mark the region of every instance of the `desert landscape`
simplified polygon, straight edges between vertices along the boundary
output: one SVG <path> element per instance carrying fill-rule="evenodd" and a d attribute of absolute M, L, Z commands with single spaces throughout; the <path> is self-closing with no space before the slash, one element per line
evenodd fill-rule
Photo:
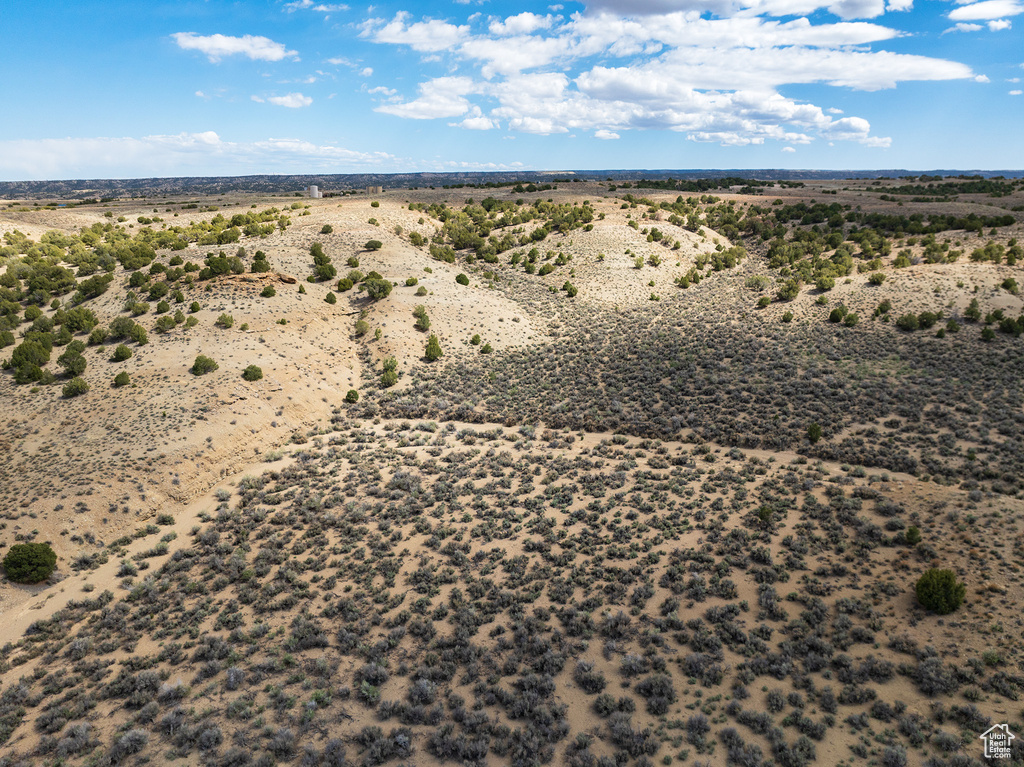
<path fill-rule="evenodd" d="M 1002 764 L 1024 764 L 1024 339 L 1024 179 L 972 176 L 680 180 L 633 175 L 386 187 L 310 198 L 297 189 L 56 195 L 0 199 L 0 550 L 36 543 L 57 557 L 39 582 L 0 581 L 0 765 L 543 765 L 856 765 L 958 767 L 986 763 L 981 735 L 999 724 L 1018 734 Z M 945 571 L 940 587 L 920 588 L 923 575 Z"/>

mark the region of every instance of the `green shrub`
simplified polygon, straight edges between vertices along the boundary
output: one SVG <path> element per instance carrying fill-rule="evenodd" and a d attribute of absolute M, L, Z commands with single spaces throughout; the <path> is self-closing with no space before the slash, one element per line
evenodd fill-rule
<path fill-rule="evenodd" d="M 356 321 L 354 329 L 356 337 L 364 336 L 369 330 L 369 323 L 362 319 Z"/>
<path fill-rule="evenodd" d="M 199 355 L 195 358 L 193 366 L 190 369 L 193 375 L 199 376 L 217 370 L 220 366 L 212 359 L 203 355 Z"/>
<path fill-rule="evenodd" d="M 906 314 L 901 316 L 895 321 L 898 328 L 904 331 L 911 332 L 917 330 L 919 327 L 919 321 L 917 316 L 912 314 Z"/>
<path fill-rule="evenodd" d="M 470 344 L 475 345 L 480 345 L 481 343 L 481 338 L 479 334 L 475 334 L 470 340 Z"/>
<path fill-rule="evenodd" d="M 378 208 L 380 205 L 379 201 L 373 201 L 370 203 L 372 208 Z"/>
<path fill-rule="evenodd" d="M 428 330 L 430 326 L 430 321 L 425 306 L 421 305 L 417 305 L 413 310 L 413 314 L 417 319 L 415 326 L 417 330 L 424 331 Z"/>
<path fill-rule="evenodd" d="M 887 276 L 883 273 L 879 272 L 876 272 L 869 275 L 868 280 L 869 283 L 876 286 L 881 285 L 885 280 Z"/>
<path fill-rule="evenodd" d="M 129 333 L 129 337 L 139 345 L 146 345 L 148 342 L 148 336 L 142 325 L 134 323 Z"/>
<path fill-rule="evenodd" d="M 14 382 L 19 385 L 41 381 L 47 376 L 47 371 L 44 371 L 41 367 L 30 362 L 27 362 L 15 367 Z"/>
<path fill-rule="evenodd" d="M 25 364 L 29 364 L 41 367 L 49 362 L 52 349 L 52 342 L 44 338 L 31 337 L 20 344 L 12 351 L 11 363 L 14 368 L 18 368 Z M 51 344 L 51 348 L 47 348 L 46 344 Z"/>
<path fill-rule="evenodd" d="M 833 289 L 835 285 L 835 279 L 831 276 L 823 275 L 816 280 L 815 286 L 820 291 L 828 291 Z"/>
<path fill-rule="evenodd" d="M 320 231 L 321 234 L 329 234 L 333 232 L 333 227 L 329 224 L 324 224 Z"/>
<path fill-rule="evenodd" d="M 428 293 L 426 286 L 419 286 L 415 294 L 418 297 L 426 296 Z"/>
<path fill-rule="evenodd" d="M 456 282 L 461 285 L 465 286 L 469 286 L 469 279 L 467 275 L 463 273 L 461 273 L 456 276 Z"/>
<path fill-rule="evenodd" d="M 266 254 L 262 251 L 257 251 L 254 257 L 252 268 L 252 273 L 263 273 L 268 272 L 272 269 L 266 258 Z"/>
<path fill-rule="evenodd" d="M 258 366 L 253 364 L 246 367 L 243 371 L 242 375 L 243 379 L 250 382 L 259 380 L 263 378 L 263 374 L 262 369 Z"/>
<path fill-rule="evenodd" d="M 917 526 L 909 526 L 904 534 L 904 538 L 907 544 L 911 546 L 916 546 L 922 540 L 922 536 L 920 530 Z"/>
<path fill-rule="evenodd" d="M 927 609 L 941 615 L 949 614 L 957 609 L 963 602 L 966 592 L 965 585 L 957 581 L 955 573 L 947 569 L 932 568 L 925 572 L 916 583 L 915 590 L 918 602 Z"/>
<path fill-rule="evenodd" d="M 977 298 L 973 298 L 964 312 L 964 316 L 967 320 L 975 322 L 981 320 L 982 314 L 980 306 Z"/>
<path fill-rule="evenodd" d="M 562 288 L 567 294 L 571 298 L 575 297 L 578 293 L 578 289 L 573 285 L 570 282 L 566 281 Z"/>
<path fill-rule="evenodd" d="M 154 329 L 159 333 L 164 333 L 168 332 L 177 326 L 173 317 L 169 315 L 162 315 L 157 321 L 154 326 Z"/>
<path fill-rule="evenodd" d="M 842 321 L 847 314 L 846 306 L 842 306 L 837 307 L 830 312 L 829 321 L 833 323 L 838 323 Z"/>
<path fill-rule="evenodd" d="M 119 388 L 128 385 L 130 382 L 130 378 L 129 374 L 125 371 L 120 371 L 114 378 L 113 384 L 115 388 Z"/>
<path fill-rule="evenodd" d="M 761 309 L 765 308 L 770 305 L 771 299 L 767 296 L 763 296 L 759 298 L 757 303 L 757 307 Z"/>
<path fill-rule="evenodd" d="M 91 332 L 88 339 L 89 345 L 98 345 L 104 343 L 110 332 L 105 327 L 96 327 Z"/>
<path fill-rule="evenodd" d="M 325 302 L 332 305 L 336 304 L 337 300 L 336 295 L 332 292 L 328 292 L 325 298 Z"/>
<path fill-rule="evenodd" d="M 0 348 L 4 348 L 13 345 L 15 342 L 15 338 L 12 332 L 8 330 L 3 330 L 5 331 L 0 331 Z"/>
<path fill-rule="evenodd" d="M 368 296 L 374 300 L 380 300 L 386 298 L 390 293 L 392 289 L 392 283 L 386 280 L 374 278 L 370 278 L 363 283 Z"/>
<path fill-rule="evenodd" d="M 230 314 L 222 313 L 218 318 L 214 324 L 218 326 L 226 329 L 232 327 L 234 322 L 233 318 Z"/>
<path fill-rule="evenodd" d="M 408 287 L 416 286 L 418 283 L 418 279 L 415 277 L 409 277 L 404 284 Z"/>
<path fill-rule="evenodd" d="M 344 292 L 352 289 L 353 285 L 353 281 L 347 278 L 343 278 L 338 281 L 337 287 L 338 292 Z"/>
<path fill-rule="evenodd" d="M 793 320 L 794 314 L 790 311 L 786 311 L 783 315 L 781 319 L 783 323 L 789 323 Z"/>
<path fill-rule="evenodd" d="M 443 354 L 438 338 L 435 334 L 431 334 L 428 340 L 425 351 L 425 356 L 428 361 L 435 361 L 440 358 Z"/>
<path fill-rule="evenodd" d="M 348 403 L 353 404 L 357 402 L 359 398 L 359 394 L 357 390 L 351 388 L 347 393 L 344 400 Z"/>
<path fill-rule="evenodd" d="M 389 388 L 397 383 L 398 379 L 398 373 L 394 370 L 386 370 L 381 374 L 380 384 L 382 388 Z"/>
<path fill-rule="evenodd" d="M 480 352 L 482 354 L 490 354 L 493 350 L 492 345 L 488 342 L 481 347 Z"/>
<path fill-rule="evenodd" d="M 6 575 L 12 581 L 20 583 L 37 583 L 47 579 L 56 569 L 57 555 L 48 543 L 19 543 L 11 546 L 2 563 Z"/>
<path fill-rule="evenodd" d="M 807 437 L 813 444 L 820 440 L 823 434 L 822 426 L 815 422 L 809 425 L 807 431 Z"/>
<path fill-rule="evenodd" d="M 800 285 L 795 279 L 789 279 L 781 286 L 777 292 L 777 298 L 781 301 L 791 301 L 795 299 L 799 293 Z"/>
<path fill-rule="evenodd" d="M 994 340 L 996 336 L 995 332 L 992 328 L 988 327 L 984 327 L 982 330 L 981 335 L 982 340 L 986 342 L 990 342 Z"/>
<path fill-rule="evenodd" d="M 194 313 L 200 311 L 201 308 L 198 302 L 193 301 L 189 308 L 189 312 Z"/>
<path fill-rule="evenodd" d="M 272 297 L 276 296 L 276 290 L 273 285 L 268 285 L 263 288 L 260 295 L 265 298 Z"/>
<path fill-rule="evenodd" d="M 844 324 L 849 327 L 855 327 L 859 321 L 859 316 L 855 313 L 847 313 L 843 319 Z"/>
<path fill-rule="evenodd" d="M 70 398 L 78 396 L 87 392 L 90 388 L 87 382 L 82 377 L 75 377 L 62 388 L 63 397 Z"/>
<path fill-rule="evenodd" d="M 87 362 L 81 353 L 81 349 L 76 345 L 70 343 L 67 350 L 59 356 L 57 361 L 60 366 L 64 368 L 65 374 L 71 377 L 77 377 L 84 373 L 87 366 Z M 81 342 L 75 342 L 75 344 L 81 344 Z"/>
<path fill-rule="evenodd" d="M 369 240 L 364 244 L 364 249 L 370 251 L 376 251 L 382 249 L 382 243 L 377 240 Z"/>

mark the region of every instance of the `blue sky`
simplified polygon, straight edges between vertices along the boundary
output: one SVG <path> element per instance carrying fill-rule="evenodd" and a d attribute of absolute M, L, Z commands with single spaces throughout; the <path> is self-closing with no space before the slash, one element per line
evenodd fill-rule
<path fill-rule="evenodd" d="M 1024 167 L 1024 48 L 1018 25 L 1024 25 L 1024 0 L 601 0 L 549 3 L 491 0 L 430 3 L 396 0 L 370 6 L 302 0 L 146 2 L 6 0 L 1 7 L 4 118 L 0 121 L 0 180 L 248 174 L 619 168 L 1018 169 Z"/>

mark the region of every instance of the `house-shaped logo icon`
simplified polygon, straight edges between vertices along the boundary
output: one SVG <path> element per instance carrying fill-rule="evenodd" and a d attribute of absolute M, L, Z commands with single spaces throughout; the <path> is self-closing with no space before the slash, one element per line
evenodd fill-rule
<path fill-rule="evenodd" d="M 1010 730 L 1006 723 L 993 726 L 979 737 L 984 741 L 984 757 L 988 759 L 1009 759 L 1011 755 L 1011 743 L 1015 736 Z"/>

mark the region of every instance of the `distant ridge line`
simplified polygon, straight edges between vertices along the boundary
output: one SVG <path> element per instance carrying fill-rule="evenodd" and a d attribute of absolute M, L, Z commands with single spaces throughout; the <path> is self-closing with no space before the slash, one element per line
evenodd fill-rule
<path fill-rule="evenodd" d="M 239 176 L 173 177 L 126 179 L 80 179 L 0 182 L 0 199 L 35 199 L 46 198 L 79 199 L 90 197 L 132 197 L 177 194 L 221 194 L 233 192 L 250 192 L 270 194 L 291 194 L 314 184 L 326 191 L 361 190 L 368 186 L 381 186 L 386 189 L 461 184 L 532 182 L 550 183 L 559 178 L 591 181 L 672 178 L 682 180 L 730 177 L 758 180 L 827 180 L 895 178 L 910 176 L 966 176 L 1023 178 L 1024 170 L 968 170 L 948 169 L 926 170 L 888 169 L 869 170 L 717 169 L 631 169 L 486 171 L 340 174 L 268 174 Z"/>

